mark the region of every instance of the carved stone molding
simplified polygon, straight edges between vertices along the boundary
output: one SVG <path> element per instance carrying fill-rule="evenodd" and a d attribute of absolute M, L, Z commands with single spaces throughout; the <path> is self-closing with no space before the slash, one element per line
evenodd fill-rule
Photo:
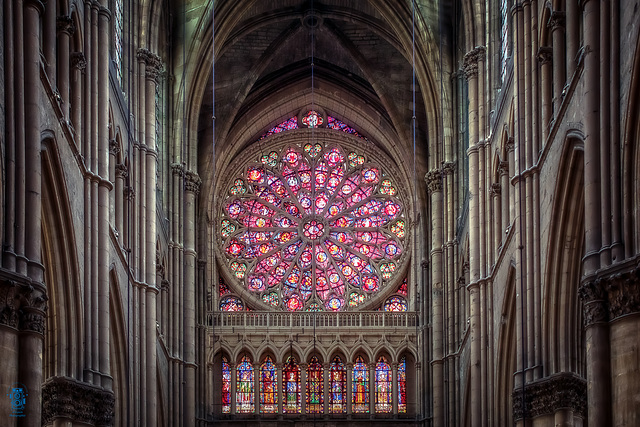
<path fill-rule="evenodd" d="M 526 385 L 524 391 L 524 403 L 522 389 L 513 390 L 513 412 L 514 420 L 521 420 L 524 416 L 528 419 L 544 415 L 551 415 L 561 409 L 568 409 L 585 419 L 587 411 L 587 385 L 585 380 L 571 373 L 561 373 Z"/>
<path fill-rule="evenodd" d="M 595 279 L 581 284 L 578 290 L 578 294 L 583 304 L 584 326 L 588 327 L 594 324 L 608 321 L 608 314 L 606 298 L 606 293 L 600 279 Z"/>
<path fill-rule="evenodd" d="M 509 137 L 506 143 L 506 147 L 508 152 L 514 151 L 515 147 L 515 142 L 513 137 Z"/>
<path fill-rule="evenodd" d="M 185 175 L 185 190 L 191 192 L 195 193 L 196 195 L 199 194 L 201 184 L 201 180 L 197 173 L 189 171 Z"/>
<path fill-rule="evenodd" d="M 493 183 L 490 188 L 489 190 L 490 196 L 499 196 L 501 193 L 501 184 L 499 183 Z"/>
<path fill-rule="evenodd" d="M 463 71 L 467 80 L 477 76 L 478 72 L 478 62 L 483 61 L 485 54 L 485 48 L 481 46 L 478 46 L 465 54 L 463 60 Z"/>
<path fill-rule="evenodd" d="M 137 58 L 142 62 L 146 63 L 146 78 L 153 81 L 157 84 L 163 68 L 161 58 L 156 54 L 145 48 L 139 48 L 137 54 Z"/>
<path fill-rule="evenodd" d="M 537 56 L 538 57 L 538 61 L 543 65 L 550 63 L 552 61 L 553 53 L 552 47 L 548 46 L 543 46 L 539 48 Z"/>
<path fill-rule="evenodd" d="M 561 29 L 565 27 L 565 13 L 561 11 L 553 11 L 548 22 L 548 27 L 552 29 L 553 30 Z"/>
<path fill-rule="evenodd" d="M 185 170 L 184 165 L 179 163 L 175 163 L 171 164 L 171 169 L 174 175 L 184 176 Z"/>
<path fill-rule="evenodd" d="M 83 53 L 81 52 L 75 52 L 70 55 L 70 60 L 72 69 L 77 69 L 84 73 L 87 63 L 86 64 L 86 59 Z"/>
<path fill-rule="evenodd" d="M 115 169 L 116 177 L 125 179 L 128 175 L 128 170 L 126 165 L 122 163 L 116 165 Z"/>
<path fill-rule="evenodd" d="M 429 193 L 437 192 L 442 191 L 443 187 L 442 174 L 440 170 L 430 170 L 425 176 L 425 180 Z"/>
<path fill-rule="evenodd" d="M 113 420 L 115 401 L 113 392 L 68 378 L 62 377 L 51 377 L 42 386 L 42 425 L 52 424 L 55 419 L 60 418 L 71 419 L 74 423 L 80 423 L 92 425 L 111 425 Z"/>
<path fill-rule="evenodd" d="M 452 175 L 455 171 L 455 167 L 456 163 L 454 161 L 450 161 L 448 162 L 444 162 L 442 168 L 442 173 L 445 175 Z"/>
<path fill-rule="evenodd" d="M 117 140 L 113 139 L 112 139 L 110 140 L 109 141 L 109 153 L 114 155 L 114 156 L 118 154 L 120 152 L 120 148 L 118 143 Z"/>
<path fill-rule="evenodd" d="M 43 286 L 30 283 L 30 279 L 26 277 L 22 277 L 10 278 L 10 273 L 3 271 L 0 278 L 0 324 L 24 331 L 35 332 L 43 335 L 45 328 L 45 314 L 47 307 L 46 303 L 48 299 Z"/>
<path fill-rule="evenodd" d="M 135 190 L 133 187 L 129 186 L 128 186 L 122 191 L 124 191 L 124 195 L 126 200 L 129 201 L 133 201 L 135 198 Z"/>
<path fill-rule="evenodd" d="M 509 165 L 508 161 L 500 161 L 498 167 L 498 172 L 500 176 L 505 175 L 507 175 L 509 172 Z"/>
<path fill-rule="evenodd" d="M 58 32 L 64 32 L 68 34 L 68 35 L 72 35 L 75 31 L 75 25 L 72 18 L 69 16 L 58 16 L 56 19 L 56 27 Z"/>
<path fill-rule="evenodd" d="M 637 267 L 632 270 L 611 275 L 602 280 L 602 284 L 607 294 L 608 310 L 609 319 L 612 320 L 626 315 L 640 312 L 640 267 Z"/>

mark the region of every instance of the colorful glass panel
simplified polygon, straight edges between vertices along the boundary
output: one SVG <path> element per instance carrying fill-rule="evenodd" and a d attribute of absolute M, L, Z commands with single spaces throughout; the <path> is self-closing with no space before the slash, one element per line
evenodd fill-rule
<path fill-rule="evenodd" d="M 386 358 L 383 356 L 378 359 L 376 364 L 375 379 L 375 407 L 376 413 L 390 413 L 393 407 L 392 390 L 392 373 L 391 368 Z"/>
<path fill-rule="evenodd" d="M 330 366 L 329 385 L 330 389 L 329 398 L 329 413 L 342 413 L 346 412 L 347 397 L 346 374 L 347 374 L 345 366 L 342 360 L 339 356 L 335 356 Z"/>
<path fill-rule="evenodd" d="M 261 365 L 260 370 L 260 413 L 275 413 L 278 411 L 277 390 L 277 372 L 276 367 L 271 358 L 267 356 Z"/>
<path fill-rule="evenodd" d="M 254 398 L 254 371 L 251 359 L 247 356 L 243 356 L 236 370 L 236 413 L 254 413 L 255 409 Z"/>
<path fill-rule="evenodd" d="M 260 139 L 262 139 L 274 134 L 276 134 L 287 130 L 298 129 L 297 115 L 285 121 L 270 129 L 269 131 L 262 135 Z"/>
<path fill-rule="evenodd" d="M 352 409 L 354 413 L 369 413 L 369 372 L 368 367 L 364 360 L 361 356 L 358 356 L 353 366 L 352 379 Z"/>
<path fill-rule="evenodd" d="M 323 369 L 321 364 L 316 356 L 313 356 L 307 368 L 307 376 L 306 405 L 308 413 L 322 413 L 324 410 L 323 406 L 324 402 L 323 373 Z"/>
<path fill-rule="evenodd" d="M 116 71 L 116 76 L 118 81 L 121 86 L 123 85 L 123 27 L 123 7 L 122 0 L 116 0 L 114 3 L 114 29 L 113 34 L 114 38 L 113 55 L 113 59 Z"/>
<path fill-rule="evenodd" d="M 400 286 L 397 292 L 402 295 L 407 296 L 408 294 L 408 285 L 407 278 L 405 277 Z"/>
<path fill-rule="evenodd" d="M 283 385 L 283 394 L 284 396 L 283 413 L 301 413 L 301 403 L 300 368 L 294 357 L 290 356 L 284 366 L 283 371 L 284 378 Z"/>
<path fill-rule="evenodd" d="M 363 139 L 366 139 L 359 133 L 354 129 L 343 122 L 331 116 L 327 116 L 327 127 L 333 129 L 348 133 Z"/>
<path fill-rule="evenodd" d="M 316 128 L 322 125 L 323 123 L 323 118 L 316 111 L 312 110 L 303 116 L 302 121 L 304 125 L 310 128 Z"/>
<path fill-rule="evenodd" d="M 367 162 L 365 157 L 354 152 L 347 155 L 341 148 L 308 143 L 303 148 L 289 147 L 278 154 L 274 151 L 242 169 L 243 173 L 234 183 L 246 183 L 247 192 L 240 197 L 230 194 L 224 203 L 221 232 L 224 252 L 231 272 L 252 292 L 259 293 L 264 302 L 289 311 L 308 310 L 310 304 L 327 311 L 337 311 L 360 305 L 394 279 L 399 271 L 398 264 L 404 252 L 405 228 L 404 209 L 389 178 L 385 178 L 382 169 Z M 361 296 L 350 300 L 353 292 Z"/>
<path fill-rule="evenodd" d="M 230 296 L 222 299 L 220 303 L 220 311 L 234 312 L 239 311 L 244 311 L 244 306 L 243 301 L 236 297 Z"/>
<path fill-rule="evenodd" d="M 218 285 L 219 291 L 219 295 L 220 297 L 230 292 L 229 288 L 228 287 L 220 277 L 219 279 L 219 287 Z"/>
<path fill-rule="evenodd" d="M 407 411 L 406 381 L 406 358 L 402 357 L 398 365 L 398 413 L 406 413 Z"/>
<path fill-rule="evenodd" d="M 224 356 L 222 359 L 222 413 L 230 413 L 231 407 L 231 368 L 229 362 Z"/>
<path fill-rule="evenodd" d="M 403 312 L 407 311 L 407 304 L 406 299 L 400 296 L 392 296 L 385 301 L 384 307 L 384 311 L 393 312 Z"/>

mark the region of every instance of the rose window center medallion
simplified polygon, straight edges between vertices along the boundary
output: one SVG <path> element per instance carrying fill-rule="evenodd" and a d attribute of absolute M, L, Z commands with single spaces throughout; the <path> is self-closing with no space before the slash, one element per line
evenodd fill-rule
<path fill-rule="evenodd" d="M 227 188 L 228 192 L 222 207 L 219 235 L 226 265 L 230 273 L 266 304 L 291 311 L 341 310 L 358 306 L 374 296 L 390 282 L 394 280 L 404 258 L 405 230 L 404 208 L 398 196 L 396 185 L 380 167 L 370 162 L 361 154 L 340 148 L 308 143 L 301 148 L 292 147 L 262 155 L 258 161 L 243 167 L 241 176 L 235 176 Z"/>

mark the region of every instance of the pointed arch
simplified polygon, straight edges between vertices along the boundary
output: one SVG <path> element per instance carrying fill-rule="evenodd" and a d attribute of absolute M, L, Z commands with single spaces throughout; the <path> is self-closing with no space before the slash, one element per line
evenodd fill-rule
<path fill-rule="evenodd" d="M 129 400 L 130 401 L 128 393 L 129 388 L 128 365 L 128 334 L 124 319 L 124 311 L 120 294 L 120 286 L 116 272 L 113 267 L 109 273 L 110 296 L 109 301 L 110 308 L 109 312 L 110 318 L 110 325 L 109 329 L 110 337 L 110 370 L 113 377 L 113 389 L 115 397 L 114 425 L 123 425 L 127 423 L 128 419 L 127 410 Z"/>
<path fill-rule="evenodd" d="M 514 388 L 513 376 L 516 370 L 516 323 L 516 273 L 515 266 L 511 264 L 508 271 L 505 295 L 502 306 L 500 328 L 498 334 L 497 362 L 494 382 L 496 386 L 497 397 L 494 402 L 498 423 L 504 425 L 513 425 L 512 406 L 512 392 Z"/>

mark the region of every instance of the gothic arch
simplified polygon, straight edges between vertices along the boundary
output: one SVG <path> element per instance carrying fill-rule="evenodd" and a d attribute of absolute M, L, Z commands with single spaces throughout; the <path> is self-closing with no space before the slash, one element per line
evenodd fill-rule
<path fill-rule="evenodd" d="M 111 267 L 109 274 L 109 282 L 110 290 L 109 305 L 110 325 L 109 329 L 110 335 L 110 369 L 113 380 L 113 389 L 115 398 L 114 425 L 125 425 L 129 420 L 129 416 L 127 412 L 127 402 L 130 402 L 129 393 L 129 368 L 127 364 L 129 359 L 128 352 L 127 339 L 129 335 L 124 321 L 125 317 L 122 302 L 120 296 L 120 287 L 115 268 Z"/>
<path fill-rule="evenodd" d="M 584 359 L 582 347 L 582 331 L 581 310 L 577 294 L 581 273 L 582 257 L 584 249 L 584 177 L 583 144 L 582 135 L 575 132 L 568 135 L 558 170 L 558 177 L 553 207 L 546 277 L 546 289 L 542 303 L 543 317 L 543 340 L 544 366 L 546 375 L 562 372 L 573 372 L 585 376 L 581 363 Z"/>
<path fill-rule="evenodd" d="M 514 389 L 514 377 L 516 370 L 516 344 L 517 340 L 516 333 L 516 326 L 517 322 L 515 318 L 516 314 L 516 273 L 515 266 L 511 264 L 508 272 L 506 290 L 502 306 L 500 328 L 498 333 L 497 364 L 495 384 L 496 384 L 497 397 L 495 401 L 495 409 L 498 422 L 502 425 L 513 425 L 512 397 L 512 393 Z"/>
<path fill-rule="evenodd" d="M 77 262 L 78 257 L 73 242 L 76 241 L 71 211 L 68 202 L 69 198 L 57 149 L 57 145 L 52 133 L 46 132 L 43 140 L 42 165 L 42 255 L 45 268 L 45 279 L 49 299 L 43 359 L 44 379 L 55 376 L 70 377 L 81 381 L 83 377 L 83 343 L 84 329 L 82 301 L 80 289 L 80 277 Z"/>

